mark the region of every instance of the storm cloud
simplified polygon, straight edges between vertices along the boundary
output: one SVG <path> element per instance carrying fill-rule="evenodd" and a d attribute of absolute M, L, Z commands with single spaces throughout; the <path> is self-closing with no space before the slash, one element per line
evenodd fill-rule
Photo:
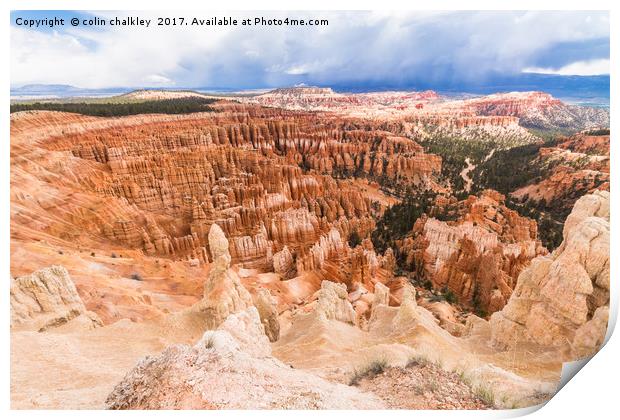
<path fill-rule="evenodd" d="M 30 29 L 11 25 L 11 62 L 12 86 L 36 83 L 67 84 L 86 88 L 160 86 L 177 87 L 252 88 L 283 86 L 301 83 L 340 86 L 443 86 L 486 82 L 494 78 L 533 72 L 548 74 L 609 74 L 609 16 L 607 12 L 538 11 L 534 12 L 486 12 L 293 12 L 287 13 L 267 12 L 217 13 L 217 16 L 233 16 L 239 19 L 256 16 L 329 19 L 329 26 L 297 27 L 167 27 L 127 28 L 122 27 Z M 140 16 L 154 20 L 161 12 L 124 12 L 86 13 L 80 16 Z M 169 16 L 210 18 L 206 12 L 165 12 Z M 12 22 L 18 16 L 28 17 L 32 12 L 12 12 Z M 72 12 L 63 12 L 68 18 Z"/>

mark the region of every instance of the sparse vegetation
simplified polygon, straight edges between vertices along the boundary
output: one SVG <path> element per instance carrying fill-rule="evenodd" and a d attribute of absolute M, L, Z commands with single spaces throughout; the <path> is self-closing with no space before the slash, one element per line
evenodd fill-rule
<path fill-rule="evenodd" d="M 453 304 L 457 303 L 458 299 L 456 295 L 450 290 L 446 288 L 443 292 L 443 295 L 445 299 L 448 303 Z"/>
<path fill-rule="evenodd" d="M 488 315 L 486 311 L 482 308 L 480 300 L 479 289 L 477 283 L 474 287 L 473 297 L 472 301 L 475 315 L 481 318 L 485 319 Z"/>
<path fill-rule="evenodd" d="M 361 244 L 362 240 L 357 230 L 353 230 L 349 236 L 348 241 L 350 248 L 354 248 Z"/>
<path fill-rule="evenodd" d="M 506 205 L 521 215 L 536 220 L 538 225 L 539 239 L 550 251 L 558 247 L 562 240 L 563 221 L 572 207 L 561 199 L 551 203 L 526 199 L 520 202 L 510 200 L 510 193 L 526 185 L 539 182 L 546 178 L 561 161 L 545 160 L 540 158 L 539 152 L 542 147 L 552 147 L 557 144 L 560 133 L 547 131 L 533 131 L 542 141 L 534 143 L 524 138 L 502 139 L 489 137 L 479 141 L 468 141 L 458 138 L 446 136 L 437 136 L 421 141 L 427 152 L 442 155 L 442 177 L 445 183 L 449 184 L 458 200 L 468 195 L 464 190 L 463 181 L 460 173 L 465 166 L 465 159 L 469 158 L 475 166 L 470 175 L 473 180 L 471 194 L 475 194 L 485 189 L 493 189 L 507 196 Z M 588 192 L 580 185 L 575 185 L 571 190 L 567 199 L 572 201 Z M 591 135 L 606 135 L 610 131 L 602 129 L 586 132 Z M 585 158 L 569 164 L 578 168 L 584 165 Z M 444 220 L 441 215 L 436 215 L 437 219 Z M 490 150 L 495 151 L 489 158 Z"/>
<path fill-rule="evenodd" d="M 597 129 L 586 131 L 584 134 L 592 136 L 597 136 L 610 135 L 610 129 L 608 128 L 604 129 Z"/>
<path fill-rule="evenodd" d="M 573 207 L 562 208 L 559 204 L 561 200 L 547 205 L 546 200 L 535 201 L 527 198 L 521 202 L 514 201 L 508 196 L 505 203 L 508 208 L 516 211 L 522 216 L 536 220 L 538 228 L 538 236 L 542 243 L 547 249 L 552 250 L 558 247 L 562 241 L 563 221 L 569 215 L 567 209 Z M 574 191 L 575 195 L 578 192 Z"/>
<path fill-rule="evenodd" d="M 524 216 L 537 221 L 539 238 L 545 247 L 553 251 L 562 241 L 563 223 L 573 205 L 568 205 L 562 200 L 557 200 L 552 203 L 548 203 L 544 200 L 535 201 L 526 196 L 520 201 L 512 200 L 509 194 L 517 189 L 526 185 L 540 182 L 547 177 L 561 161 L 546 160 L 540 159 L 539 152 L 541 147 L 550 147 L 557 144 L 557 137 L 547 137 L 544 143 L 526 145 L 496 152 L 491 158 L 477 166 L 472 175 L 475 191 L 479 191 L 489 188 L 496 190 L 506 195 L 506 206 Z M 568 194 L 570 199 L 578 197 L 586 193 L 579 185 L 575 185 Z M 584 162 L 575 162 L 574 165 L 582 165 Z"/>
<path fill-rule="evenodd" d="M 458 374 L 460 381 L 469 386 L 472 390 L 475 396 L 483 402 L 490 407 L 495 407 L 495 399 L 496 397 L 494 392 L 489 386 L 485 385 L 473 380 L 464 370 L 459 370 L 455 372 Z"/>
<path fill-rule="evenodd" d="M 409 358 L 406 364 L 406 368 L 410 368 L 416 366 L 422 366 L 422 367 L 432 363 L 429 359 L 423 356 L 419 355 L 416 355 Z"/>
<path fill-rule="evenodd" d="M 495 405 L 495 395 L 492 389 L 490 387 L 479 385 L 472 389 L 474 393 L 481 400 L 489 406 L 494 407 Z"/>
<path fill-rule="evenodd" d="M 211 334 L 204 342 L 205 348 L 209 349 L 214 348 L 215 344 L 215 341 L 213 336 Z"/>
<path fill-rule="evenodd" d="M 364 378 L 369 377 L 371 378 L 384 372 L 389 365 L 385 359 L 381 358 L 373 361 L 359 369 L 355 369 L 352 375 L 349 380 L 349 385 L 352 386 L 358 385 L 360 381 Z"/>
<path fill-rule="evenodd" d="M 402 202 L 387 208 L 381 218 L 377 221 L 375 229 L 371 235 L 371 239 L 375 248 L 378 252 L 383 253 L 390 247 L 396 251 L 395 240 L 403 237 L 412 230 L 415 221 L 425 213 L 429 211 L 435 200 L 436 194 L 430 191 L 416 192 L 408 188 L 404 194 Z"/>
<path fill-rule="evenodd" d="M 533 143 L 533 137 L 522 133 L 514 133 L 506 134 L 500 137 L 492 135 L 484 129 L 475 129 L 471 128 L 467 134 L 462 136 L 448 134 L 435 127 L 425 127 L 432 134 L 429 138 L 421 139 L 414 139 L 422 145 L 427 153 L 437 154 L 442 157 L 442 181 L 451 187 L 454 195 L 460 200 L 467 197 L 464 181 L 460 173 L 467 165 L 465 159 L 469 158 L 472 164 L 478 166 L 485 161 L 490 154 L 498 151 L 515 148 Z M 472 177 L 474 186 L 477 181 Z"/>
<path fill-rule="evenodd" d="M 549 172 L 553 168 L 539 160 L 539 151 L 541 147 L 549 147 L 555 144 L 555 139 L 546 143 L 540 144 L 531 144 L 515 147 L 510 149 L 497 151 L 486 161 L 481 163 L 472 171 L 473 187 L 473 191 L 479 191 L 489 188 L 496 190 L 506 195 L 515 190 L 528 184 L 542 180 Z"/>

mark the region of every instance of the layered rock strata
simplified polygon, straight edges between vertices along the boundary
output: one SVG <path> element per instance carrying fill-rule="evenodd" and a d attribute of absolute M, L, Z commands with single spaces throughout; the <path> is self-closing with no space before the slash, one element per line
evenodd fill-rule
<path fill-rule="evenodd" d="M 504 306 L 510 297 L 519 274 L 534 257 L 547 253 L 537 238 L 537 227 L 535 221 L 519 216 L 517 212 L 509 209 L 504 205 L 504 196 L 494 191 L 486 190 L 479 197 L 473 196 L 452 206 L 456 208 L 456 221 L 443 221 L 433 218 L 421 217 L 414 226 L 412 234 L 402 241 L 400 249 L 405 255 L 406 264 L 431 282 L 434 289 L 441 291 L 451 291 L 456 297 L 459 303 L 489 313 L 499 310 Z"/>
<path fill-rule="evenodd" d="M 116 126 L 104 119 L 85 119 L 79 132 L 53 130 L 34 145 L 22 146 L 18 140 L 14 147 L 14 201 L 21 209 L 14 222 L 26 224 L 38 221 L 43 234 L 70 239 L 65 231 L 70 229 L 73 241 L 90 242 L 101 237 L 117 244 L 142 251 L 147 255 L 207 263 L 209 254 L 207 235 L 212 224 L 218 224 L 229 238 L 231 259 L 243 266 L 277 270 L 286 278 L 299 274 L 297 256 L 313 253 L 312 248 L 335 227 L 344 238 L 354 228 L 360 232 L 372 229 L 372 201 L 355 182 L 338 179 L 346 175 L 371 178 L 383 182 L 409 184 L 422 187 L 433 185 L 441 167 L 441 158 L 427 154 L 414 141 L 374 128 L 358 129 L 331 117 L 310 117 L 305 114 L 240 105 L 220 104 L 218 113 L 181 118 L 172 115 L 167 122 L 158 118 L 128 117 L 116 120 Z M 48 175 L 37 181 L 67 197 L 31 205 L 28 192 L 20 192 L 20 178 L 25 182 L 36 165 Z M 24 114 L 21 121 L 15 118 L 14 132 L 34 123 L 35 115 Z M 46 214 L 57 213 L 61 221 L 52 225 L 40 215 L 43 206 Z M 62 117 L 56 113 L 37 113 L 37 121 Z M 58 188 L 55 179 L 63 179 L 76 195 Z"/>
<path fill-rule="evenodd" d="M 52 266 L 36 271 L 29 275 L 11 279 L 10 290 L 11 328 L 44 331 L 70 323 L 87 328 L 94 328 L 102 325 L 101 321 L 95 313 L 87 311 L 67 270 L 61 266 Z"/>
<path fill-rule="evenodd" d="M 597 351 L 602 344 L 606 333 L 610 290 L 609 251 L 609 192 L 598 191 L 593 194 L 582 197 L 576 203 L 564 226 L 564 241 L 552 254 L 535 259 L 520 275 L 514 292 L 504 309 L 494 314 L 490 320 L 493 342 L 500 347 L 513 347 L 529 343 L 560 349 L 568 360 L 587 356 Z"/>

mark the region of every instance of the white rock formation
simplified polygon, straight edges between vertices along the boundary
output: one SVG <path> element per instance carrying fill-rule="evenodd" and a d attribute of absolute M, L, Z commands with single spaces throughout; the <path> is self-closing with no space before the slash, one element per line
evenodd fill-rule
<path fill-rule="evenodd" d="M 416 291 L 413 285 L 406 283 L 403 289 L 403 293 L 400 308 L 399 306 L 398 312 L 394 318 L 392 324 L 394 329 L 403 329 L 407 327 L 410 327 L 417 322 L 419 316 L 418 313 L 418 308 L 416 298 Z"/>
<path fill-rule="evenodd" d="M 229 315 L 244 310 L 252 305 L 252 297 L 242 284 L 238 276 L 230 267 L 231 258 L 228 248 L 228 241 L 223 231 L 217 224 L 213 224 L 210 229 L 208 237 L 209 241 L 209 247 L 213 261 L 211 265 L 208 277 L 204 285 L 204 298 L 195 305 L 194 309 L 203 315 L 207 330 L 217 328 Z"/>
<path fill-rule="evenodd" d="M 381 403 L 371 395 L 362 393 L 355 388 L 329 382 L 308 372 L 294 369 L 271 356 L 268 339 L 263 332 L 258 313 L 253 307 L 247 311 L 229 316 L 217 331 L 208 331 L 195 346 L 177 345 L 169 347 L 159 355 L 141 360 L 114 389 L 105 402 L 110 409 L 374 409 L 383 408 Z"/>
<path fill-rule="evenodd" d="M 374 293 L 373 300 L 371 308 L 371 314 L 369 322 L 372 322 L 376 319 L 378 307 L 382 305 L 385 306 L 389 306 L 390 289 L 382 283 L 378 282 L 374 284 Z"/>
<path fill-rule="evenodd" d="M 563 351 L 567 358 L 579 358 L 596 352 L 602 343 L 606 331 L 609 300 L 609 242 L 610 238 L 609 223 L 609 192 L 596 191 L 579 199 L 565 223 L 563 244 L 551 255 L 537 258 L 520 275 L 514 292 L 505 308 L 491 316 L 492 342 L 499 347 L 512 347 L 524 342 L 532 342 L 540 345 L 553 347 Z"/>
<path fill-rule="evenodd" d="M 10 280 L 11 328 L 42 331 L 63 325 L 69 322 L 90 328 L 101 326 L 102 322 L 95 313 L 87 311 L 67 270 L 61 266 L 52 266 L 36 271 L 29 275 Z"/>
<path fill-rule="evenodd" d="M 256 293 L 254 297 L 254 304 L 260 316 L 260 319 L 265 329 L 265 332 L 270 341 L 274 342 L 278 340 L 280 332 L 280 325 L 278 317 L 278 313 L 275 300 L 267 289 L 260 288 Z"/>
<path fill-rule="evenodd" d="M 348 295 L 346 285 L 332 282 L 327 280 L 323 280 L 314 312 L 320 318 L 328 320 L 335 320 L 356 325 L 356 313 L 348 299 Z"/>

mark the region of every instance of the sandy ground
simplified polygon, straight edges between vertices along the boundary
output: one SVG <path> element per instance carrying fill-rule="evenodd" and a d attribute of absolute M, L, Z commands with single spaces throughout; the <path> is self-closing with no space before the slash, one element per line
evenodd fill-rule
<path fill-rule="evenodd" d="M 161 352 L 166 346 L 176 343 L 194 344 L 202 335 L 203 331 L 187 310 L 186 311 L 140 323 L 124 320 L 100 328 L 85 330 L 80 326 L 69 323 L 59 328 L 42 333 L 30 331 L 12 331 L 11 336 L 11 408 L 16 409 L 40 408 L 45 409 L 102 409 L 107 396 L 128 371 L 143 357 Z"/>
<path fill-rule="evenodd" d="M 527 405 L 539 402 L 536 398 L 549 398 L 559 378 L 559 364 L 532 361 L 528 352 L 517 354 L 492 352 L 484 343 L 484 337 L 475 337 L 469 340 L 457 339 L 438 327 L 431 327 L 435 322 L 431 314 L 421 309 L 424 319 L 417 326 L 402 333 L 386 333 L 395 308 L 390 308 L 376 332 L 367 332 L 338 321 L 319 322 L 309 316 L 293 324 L 279 341 L 272 344 L 274 356 L 297 369 L 303 369 L 332 381 L 348 384 L 353 372 L 380 357 L 395 369 L 406 367 L 412 357 L 421 357 L 436 364 L 441 371 L 433 381 L 394 370 L 392 378 L 378 378 L 375 385 L 379 396 L 395 408 L 431 408 L 419 401 L 419 395 L 409 396 L 407 390 L 401 390 L 390 399 L 386 390 L 390 383 L 409 387 L 414 382 L 423 388 L 444 382 L 459 392 L 449 398 L 443 393 L 430 390 L 438 408 L 475 408 L 479 402 L 476 395 L 472 398 L 471 390 L 483 382 L 493 389 L 497 405 L 507 407 Z M 88 330 L 70 323 L 48 332 L 16 331 L 11 332 L 11 408 L 16 409 L 97 409 L 104 408 L 104 401 L 113 388 L 143 356 L 157 354 L 172 343 L 194 344 L 203 332 L 193 312 L 188 310 L 139 323 L 123 320 L 100 328 Z M 457 378 L 468 377 L 465 389 Z M 361 390 L 367 392 L 370 385 L 363 382 Z"/>
<path fill-rule="evenodd" d="M 466 376 L 473 387 L 481 384 L 493 390 L 497 406 L 509 408 L 536 404 L 555 392 L 560 376 L 561 364 L 554 361 L 554 357 L 538 351 L 501 352 L 489 346 L 490 335 L 483 334 L 464 338 L 454 337 L 438 326 L 433 314 L 421 308 L 417 309 L 421 315 L 419 320 L 406 327 L 394 330 L 391 323 L 398 309 L 390 307 L 380 316 L 378 321 L 370 331 L 363 331 L 356 327 L 335 321 L 319 322 L 309 317 L 293 324 L 273 346 L 275 356 L 296 368 L 303 368 L 332 380 L 347 383 L 354 372 L 378 360 L 383 360 L 391 367 L 405 367 L 412 357 L 419 357 L 434 363 L 446 371 Z"/>

